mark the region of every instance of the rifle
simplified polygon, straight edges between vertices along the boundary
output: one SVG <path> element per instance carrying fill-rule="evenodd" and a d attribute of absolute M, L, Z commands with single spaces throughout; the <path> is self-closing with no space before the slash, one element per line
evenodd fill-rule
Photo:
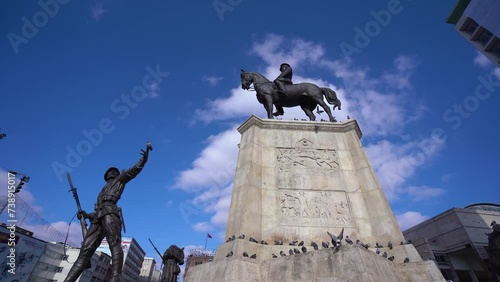
<path fill-rule="evenodd" d="M 79 214 L 81 215 L 83 212 L 80 203 L 76 188 L 73 185 L 71 177 L 69 172 L 67 172 L 67 176 L 69 183 L 71 189 L 68 191 L 71 191 L 76 202 L 78 213 Z M 85 237 L 87 233 L 87 224 L 85 219 L 82 215 L 80 218 L 80 223 L 81 225 L 83 238 L 85 238 Z"/>
<path fill-rule="evenodd" d="M 151 239 L 148 238 L 148 239 L 154 248 L 156 252 L 157 252 L 160 257 L 160 259 L 161 257 L 163 262 L 163 256 L 162 255 L 158 250 L 151 240 Z"/>

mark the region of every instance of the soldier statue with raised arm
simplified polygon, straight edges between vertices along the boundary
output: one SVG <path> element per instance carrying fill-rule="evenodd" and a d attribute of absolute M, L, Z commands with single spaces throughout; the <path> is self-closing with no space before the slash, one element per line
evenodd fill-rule
<path fill-rule="evenodd" d="M 83 240 L 79 255 L 65 280 L 67 282 L 71 282 L 76 281 L 83 271 L 90 267 L 90 259 L 105 237 L 110 247 L 112 260 L 112 278 L 110 281 L 116 282 L 120 281 L 121 277 L 123 262 L 123 251 L 121 245 L 121 233 L 123 222 L 121 208 L 116 205 L 121 196 L 127 183 L 138 175 L 142 170 L 148 159 L 148 153 L 152 150 L 152 146 L 148 140 L 146 151 L 141 150 L 142 157 L 135 166 L 127 170 L 120 172 L 116 167 L 112 167 L 107 170 L 104 176 L 106 183 L 99 194 L 94 207 L 95 211 L 89 214 L 84 211 L 78 212 L 78 218 L 88 218 L 91 224 Z"/>

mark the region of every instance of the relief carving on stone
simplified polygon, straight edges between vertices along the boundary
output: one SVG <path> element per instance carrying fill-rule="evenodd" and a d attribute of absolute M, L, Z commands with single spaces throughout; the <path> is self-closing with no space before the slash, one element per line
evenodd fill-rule
<path fill-rule="evenodd" d="M 304 225 L 311 225 L 328 224 L 332 226 L 343 226 L 352 224 L 352 218 L 347 199 L 346 193 L 342 191 L 301 191 L 280 189 L 279 198 L 279 213 L 285 225 L 289 223 Z"/>
<path fill-rule="evenodd" d="M 278 170 L 286 172 L 290 172 L 297 169 L 314 169 L 323 174 L 335 172 L 339 169 L 339 165 L 336 151 L 329 149 L 318 149 L 314 143 L 306 139 L 302 139 L 296 143 L 295 148 L 277 148 L 277 156 Z"/>

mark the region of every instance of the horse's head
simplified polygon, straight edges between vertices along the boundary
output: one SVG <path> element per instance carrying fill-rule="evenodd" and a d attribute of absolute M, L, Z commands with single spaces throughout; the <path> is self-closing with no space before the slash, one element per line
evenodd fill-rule
<path fill-rule="evenodd" d="M 250 85 L 254 82 L 253 81 L 252 77 L 249 72 L 245 72 L 242 68 L 241 71 L 241 73 L 240 78 L 241 76 L 241 80 L 242 86 L 241 84 L 242 89 L 246 90 L 250 89 Z"/>

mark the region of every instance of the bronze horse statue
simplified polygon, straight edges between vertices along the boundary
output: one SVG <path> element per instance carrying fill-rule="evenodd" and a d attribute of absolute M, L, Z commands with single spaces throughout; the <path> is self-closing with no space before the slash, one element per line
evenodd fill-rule
<path fill-rule="evenodd" d="M 249 90 L 252 83 L 256 92 L 257 100 L 265 107 L 269 119 L 273 119 L 273 116 L 279 116 L 284 114 L 283 107 L 293 107 L 300 106 L 311 121 L 315 121 L 316 117 L 313 112 L 317 105 L 321 106 L 328 115 L 331 122 L 337 121 L 333 116 L 329 106 L 324 102 L 323 97 L 325 97 L 328 103 L 332 105 L 334 110 L 336 108 L 341 109 L 341 103 L 334 91 L 328 88 L 323 88 L 311 83 L 300 83 L 285 86 L 286 95 L 280 95 L 275 87 L 273 82 L 269 81 L 266 77 L 259 73 L 255 72 L 248 72 L 241 70 L 241 84 L 242 89 Z M 276 112 L 272 113 L 273 109 L 273 104 L 276 108 Z"/>

